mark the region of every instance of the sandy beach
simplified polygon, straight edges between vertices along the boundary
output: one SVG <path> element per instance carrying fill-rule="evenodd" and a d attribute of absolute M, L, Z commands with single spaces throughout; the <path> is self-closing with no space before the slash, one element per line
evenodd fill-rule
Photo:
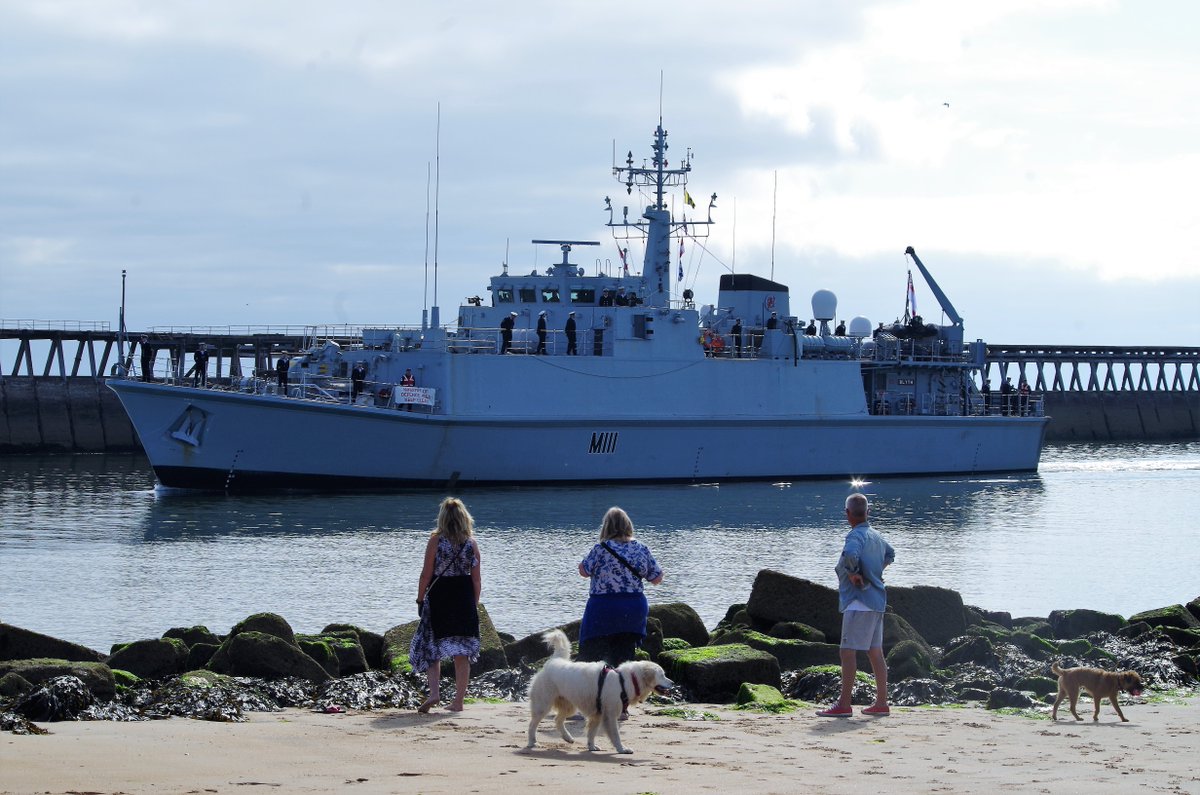
<path fill-rule="evenodd" d="M 0 736 L 0 793 L 241 793 L 262 792 L 448 793 L 532 790 L 605 794 L 724 792 L 783 793 L 941 792 L 1122 793 L 1137 791 L 1200 793 L 1200 770 L 1194 761 L 1200 742 L 1200 698 L 1177 703 L 1132 704 L 1124 708 L 1131 722 L 1123 724 L 1106 704 L 1098 724 L 1091 723 L 1089 699 L 1084 722 L 1039 720 L 969 708 L 895 708 L 887 718 L 820 719 L 809 710 L 781 716 L 736 711 L 723 706 L 690 705 L 717 720 L 683 720 L 636 710 L 622 732 L 634 755 L 614 755 L 605 737 L 594 754 L 554 736 L 550 719 L 542 723 L 537 750 L 524 750 L 527 705 L 476 703 L 460 714 L 439 711 L 426 715 L 394 710 L 366 713 L 324 714 L 298 710 L 253 714 L 246 724 L 224 724 L 183 719 L 137 723 L 75 722 L 44 724 L 51 736 Z"/>

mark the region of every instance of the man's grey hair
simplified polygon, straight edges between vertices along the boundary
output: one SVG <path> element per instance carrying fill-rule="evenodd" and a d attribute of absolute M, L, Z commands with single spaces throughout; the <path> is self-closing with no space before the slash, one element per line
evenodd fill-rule
<path fill-rule="evenodd" d="M 868 515 L 869 505 L 866 496 L 860 493 L 855 493 L 848 496 L 845 502 L 845 510 L 852 516 L 858 518 L 864 518 Z"/>

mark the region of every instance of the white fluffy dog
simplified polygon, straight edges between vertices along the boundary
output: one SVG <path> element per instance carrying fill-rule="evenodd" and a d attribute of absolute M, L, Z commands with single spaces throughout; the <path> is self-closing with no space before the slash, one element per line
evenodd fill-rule
<path fill-rule="evenodd" d="M 564 741 L 575 742 L 563 723 L 578 710 L 587 718 L 588 751 L 598 750 L 594 740 L 602 723 L 617 753 L 629 754 L 634 752 L 622 744 L 619 733 L 619 717 L 627 706 L 639 703 L 653 692 L 665 693 L 675 686 L 659 665 L 648 661 L 628 661 L 613 670 L 602 662 L 580 663 L 570 661 L 571 644 L 561 629 L 544 633 L 543 638 L 552 650 L 552 655 L 532 681 L 529 692 L 531 716 L 528 731 L 528 748 L 535 748 L 537 725 L 552 709 L 556 710 L 555 725 Z"/>

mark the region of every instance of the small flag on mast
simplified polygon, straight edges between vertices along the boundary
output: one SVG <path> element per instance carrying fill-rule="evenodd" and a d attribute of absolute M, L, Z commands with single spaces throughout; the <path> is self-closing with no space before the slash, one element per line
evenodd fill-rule
<path fill-rule="evenodd" d="M 623 264 L 623 271 L 625 276 L 629 275 L 629 268 L 627 260 L 627 255 L 628 249 L 622 249 L 619 244 L 617 244 L 620 257 Z"/>
<path fill-rule="evenodd" d="M 684 196 L 684 200 L 685 204 L 686 204 L 694 209 L 696 207 L 695 203 L 690 194 L 685 187 Z"/>
<path fill-rule="evenodd" d="M 684 239 L 683 235 L 680 235 L 679 246 L 679 260 L 677 280 L 681 282 L 684 277 L 684 271 L 682 262 L 684 253 Z"/>

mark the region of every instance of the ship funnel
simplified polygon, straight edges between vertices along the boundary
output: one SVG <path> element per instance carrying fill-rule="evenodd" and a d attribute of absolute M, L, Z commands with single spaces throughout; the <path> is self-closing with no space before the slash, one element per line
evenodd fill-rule
<path fill-rule="evenodd" d="M 837 300 L 836 296 L 832 291 L 821 289 L 814 293 L 811 300 L 813 316 L 816 320 L 823 321 L 828 321 L 833 320 L 836 316 Z"/>

